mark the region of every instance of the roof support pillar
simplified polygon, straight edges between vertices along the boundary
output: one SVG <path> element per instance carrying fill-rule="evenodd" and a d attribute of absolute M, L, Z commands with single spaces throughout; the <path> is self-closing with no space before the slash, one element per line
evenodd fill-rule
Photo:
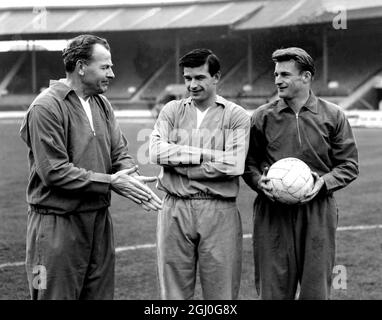
<path fill-rule="evenodd" d="M 322 76 L 323 82 L 324 87 L 326 88 L 328 84 L 328 33 L 327 35 L 328 31 L 327 29 L 324 25 L 323 29 L 322 38 L 322 46 L 323 50 L 322 55 L 322 64 L 323 62 L 322 68 L 323 72 Z"/>
<path fill-rule="evenodd" d="M 37 92 L 37 75 L 36 56 L 35 43 L 32 39 L 31 61 L 32 72 L 31 76 L 32 76 L 31 80 L 32 88 L 32 92 L 35 93 Z"/>
<path fill-rule="evenodd" d="M 247 70 L 248 84 L 251 85 L 252 85 L 253 79 L 253 59 L 252 40 L 252 36 L 250 32 L 248 33 L 247 50 Z"/>
<path fill-rule="evenodd" d="M 179 34 L 180 33 L 176 32 L 175 37 L 175 53 L 174 57 L 175 67 L 175 83 L 180 83 L 180 68 L 178 64 L 180 57 L 180 39 Z"/>

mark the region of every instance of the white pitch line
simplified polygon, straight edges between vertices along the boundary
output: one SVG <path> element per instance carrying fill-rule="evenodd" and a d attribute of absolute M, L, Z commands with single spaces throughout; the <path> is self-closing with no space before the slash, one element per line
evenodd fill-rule
<path fill-rule="evenodd" d="M 140 245 L 130 246 L 118 247 L 115 249 L 116 253 L 126 251 L 133 250 L 144 249 L 155 248 L 156 246 L 156 244 L 144 244 Z"/>
<path fill-rule="evenodd" d="M 20 262 L 8 263 L 0 264 L 0 269 L 2 269 L 8 267 L 14 267 L 21 266 L 25 265 L 25 262 L 24 261 Z"/>
<path fill-rule="evenodd" d="M 380 229 L 382 228 L 382 224 L 378 224 L 380 225 L 366 225 L 350 226 L 338 227 L 337 230 L 338 231 L 358 230 L 365 230 L 376 229 Z"/>
<path fill-rule="evenodd" d="M 379 225 L 369 225 L 347 226 L 339 227 L 338 226 L 337 231 L 356 231 L 363 230 L 382 229 L 382 224 L 377 224 Z M 140 245 L 126 246 L 118 247 L 115 249 L 116 253 L 120 253 L 120 252 L 137 250 L 142 249 L 147 249 L 156 248 L 156 244 L 144 244 Z M 26 262 L 22 261 L 24 262 L 13 262 L 8 263 L 0 264 L 0 269 L 11 267 L 24 266 Z M 244 234 L 243 237 L 245 239 L 252 238 L 252 234 Z"/>

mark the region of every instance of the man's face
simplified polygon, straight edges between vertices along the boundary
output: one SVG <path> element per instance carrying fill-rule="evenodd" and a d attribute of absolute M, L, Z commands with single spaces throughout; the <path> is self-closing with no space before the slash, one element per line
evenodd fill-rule
<path fill-rule="evenodd" d="M 219 72 L 213 76 L 211 76 L 208 70 L 208 64 L 203 65 L 198 67 L 192 68 L 188 67 L 184 67 L 183 71 L 183 75 L 185 82 L 186 87 L 194 101 L 201 102 L 207 100 L 211 97 L 216 94 L 216 86 L 218 81 L 220 77 L 220 72 Z"/>
<path fill-rule="evenodd" d="M 306 78 L 302 72 L 298 69 L 294 60 L 288 60 L 290 61 L 276 62 L 274 71 L 275 83 L 277 87 L 279 97 L 285 99 L 292 99 L 297 96 L 303 91 L 306 90 L 307 83 Z"/>
<path fill-rule="evenodd" d="M 83 65 L 84 74 L 81 78 L 84 86 L 84 91 L 90 95 L 95 94 L 102 94 L 108 89 L 109 81 L 114 78 L 114 74 L 112 70 L 113 65 L 111 59 L 111 53 L 103 46 L 99 44 L 95 44 L 93 47 L 92 59 L 88 63 Z"/>

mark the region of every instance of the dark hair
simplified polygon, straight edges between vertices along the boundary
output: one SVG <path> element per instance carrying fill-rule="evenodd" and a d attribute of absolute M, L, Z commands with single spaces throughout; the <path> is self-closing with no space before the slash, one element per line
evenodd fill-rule
<path fill-rule="evenodd" d="M 296 47 L 289 47 L 291 48 L 279 49 L 273 52 L 272 57 L 273 62 L 281 62 L 285 61 L 294 60 L 300 72 L 305 71 L 309 71 L 313 77 L 315 73 L 315 69 L 314 62 L 311 56 L 304 50 L 300 48 Z"/>
<path fill-rule="evenodd" d="M 66 71 L 70 73 L 74 71 L 76 64 L 78 60 L 90 61 L 93 51 L 93 47 L 96 43 L 103 45 L 106 49 L 110 51 L 110 47 L 106 39 L 93 35 L 84 34 L 76 37 L 70 40 L 69 44 L 67 46 L 63 51 L 62 55 Z"/>
<path fill-rule="evenodd" d="M 201 66 L 207 63 L 208 67 L 208 71 L 212 77 L 213 76 L 220 71 L 220 64 L 219 59 L 210 49 L 195 49 L 189 52 L 179 59 L 179 66 L 183 68 L 186 67 L 193 68 Z"/>

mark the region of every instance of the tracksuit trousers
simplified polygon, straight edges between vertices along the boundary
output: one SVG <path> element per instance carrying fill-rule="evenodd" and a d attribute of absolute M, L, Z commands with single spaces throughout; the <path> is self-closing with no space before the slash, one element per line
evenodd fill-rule
<path fill-rule="evenodd" d="M 333 196 L 320 195 L 304 205 L 286 205 L 271 201 L 264 196 L 259 195 L 256 199 L 254 205 L 254 226 L 253 239 L 255 270 L 255 279 L 256 289 L 261 299 L 295 299 L 298 283 L 300 287 L 298 299 L 329 299 L 332 279 L 332 272 L 335 260 L 335 236 L 338 220 L 337 204 Z"/>
<path fill-rule="evenodd" d="M 34 208 L 30 207 L 28 213 L 26 256 L 26 267 L 31 298 L 41 300 L 65 300 L 90 299 L 94 300 L 113 299 L 114 291 L 114 275 L 115 253 L 112 222 L 108 209 L 104 208 L 97 211 L 76 213 L 60 215 L 49 213 L 48 209 Z"/>
<path fill-rule="evenodd" d="M 157 256 L 158 274 L 161 299 L 171 299 L 176 300 L 193 298 L 196 280 L 197 264 L 199 264 L 200 280 L 204 299 L 217 299 L 222 300 L 237 299 L 240 285 L 242 254 L 242 228 L 240 214 L 237 207 L 235 199 L 199 198 L 187 199 L 166 195 L 164 199 L 163 208 L 158 214 L 157 235 Z"/>

